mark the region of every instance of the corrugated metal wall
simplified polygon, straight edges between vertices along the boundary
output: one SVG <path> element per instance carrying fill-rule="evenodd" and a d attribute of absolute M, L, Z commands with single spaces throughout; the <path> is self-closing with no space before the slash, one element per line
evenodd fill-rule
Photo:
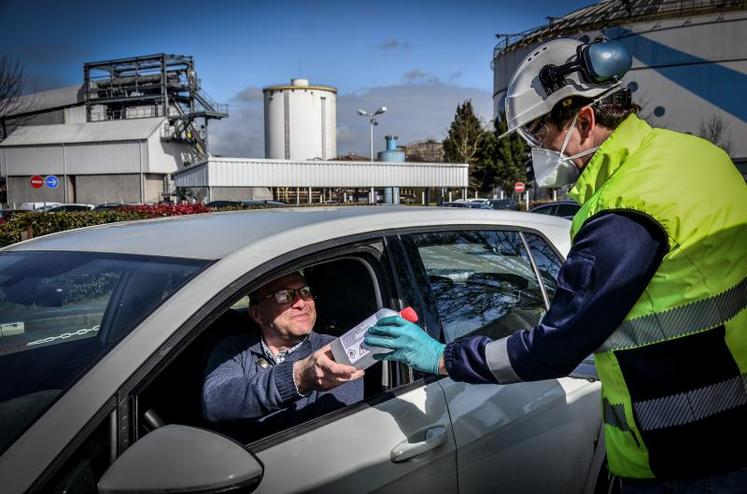
<path fill-rule="evenodd" d="M 174 177 L 177 187 L 226 186 L 265 187 L 385 187 L 389 186 L 406 187 L 456 187 L 463 188 L 468 186 L 468 164 L 422 163 L 354 162 L 312 161 L 255 160 L 210 158 L 209 162 L 182 172 Z"/>

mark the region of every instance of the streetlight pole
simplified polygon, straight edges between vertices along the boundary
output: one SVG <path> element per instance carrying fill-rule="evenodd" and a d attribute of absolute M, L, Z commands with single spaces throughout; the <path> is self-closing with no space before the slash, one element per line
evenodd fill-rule
<path fill-rule="evenodd" d="M 387 110 L 386 106 L 382 106 L 374 112 L 370 112 L 360 109 L 357 110 L 357 112 L 360 116 L 368 117 L 369 121 L 370 131 L 370 161 L 373 162 L 374 161 L 373 140 L 373 129 L 374 125 L 379 125 L 375 117 L 386 112 Z"/>

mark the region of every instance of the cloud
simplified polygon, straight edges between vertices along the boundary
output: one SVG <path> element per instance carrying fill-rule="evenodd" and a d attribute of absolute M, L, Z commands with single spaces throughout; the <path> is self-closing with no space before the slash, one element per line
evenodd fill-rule
<path fill-rule="evenodd" d="M 457 106 L 466 100 L 471 99 L 478 116 L 488 123 L 492 118 L 492 94 L 490 90 L 475 88 L 466 88 L 451 84 L 406 84 L 371 87 L 355 93 L 337 94 L 337 155 L 354 152 L 368 157 L 369 152 L 369 120 L 356 114 L 357 108 L 372 110 L 386 105 L 388 111 L 377 118 L 379 125 L 374 128 L 374 150 L 379 151 L 385 148 L 384 135 L 398 135 L 398 143 L 402 145 L 429 138 L 441 140 L 445 137 Z M 211 152 L 225 156 L 259 158 L 264 157 L 264 119 L 263 106 L 259 101 L 230 108 L 230 117 L 218 122 L 210 122 L 209 139 Z"/>
<path fill-rule="evenodd" d="M 234 96 L 233 101 L 249 102 L 254 102 L 263 101 L 263 92 L 261 87 L 255 86 L 249 86 L 244 89 Z"/>
<path fill-rule="evenodd" d="M 439 84 L 440 82 L 438 77 L 427 72 L 422 71 L 418 68 L 416 68 L 405 72 L 402 77 L 405 82 L 413 84 Z"/>
<path fill-rule="evenodd" d="M 463 74 L 462 71 L 455 71 L 449 75 L 448 80 L 450 82 L 452 82 L 462 77 Z"/>
<path fill-rule="evenodd" d="M 391 39 L 383 42 L 377 45 L 377 48 L 381 50 L 392 50 L 400 48 L 403 49 L 407 49 L 411 46 L 408 41 L 402 41 Z"/>
<path fill-rule="evenodd" d="M 338 127 L 337 146 L 339 155 L 354 152 L 364 155 L 369 155 L 369 130 L 368 119 L 356 115 L 356 108 L 362 108 L 368 110 L 386 105 L 388 112 L 378 117 L 379 125 L 374 128 L 374 150 L 379 151 L 385 148 L 384 135 L 396 135 L 401 146 L 415 141 L 430 138 L 441 140 L 445 137 L 456 110 L 457 105 L 468 99 L 472 100 L 475 110 L 484 121 L 492 121 L 492 91 L 475 88 L 466 88 L 453 85 L 439 84 L 418 85 L 406 84 L 401 85 L 373 87 L 359 93 L 337 95 L 337 123 Z"/>

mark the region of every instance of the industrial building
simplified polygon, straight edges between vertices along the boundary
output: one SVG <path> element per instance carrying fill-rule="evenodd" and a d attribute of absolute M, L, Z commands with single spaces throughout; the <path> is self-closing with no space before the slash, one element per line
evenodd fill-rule
<path fill-rule="evenodd" d="M 14 207 L 21 203 L 60 202 L 113 202 L 150 203 L 179 197 L 202 201 L 222 200 L 277 199 L 299 203 L 342 201 L 399 203 L 400 189 L 406 187 L 408 202 L 427 202 L 451 191 L 467 195 L 468 173 L 467 164 L 426 163 L 405 163 L 405 155 L 392 135 L 387 137 L 387 149 L 379 154 L 379 162 L 336 160 L 336 88 L 325 85 L 311 85 L 307 79 L 293 79 L 290 84 L 264 87 L 266 159 L 217 157 L 209 152 L 208 121 L 228 117 L 227 106 L 217 104 L 202 91 L 191 57 L 162 54 L 88 63 L 83 67 L 84 84 L 30 95 L 19 106 L 21 110 L 0 120 L 5 138 L 0 144 L 0 171 L 7 193 L 4 202 Z M 31 176 L 56 176 L 58 187 L 32 187 Z M 414 187 L 420 188 L 416 201 Z"/>
<path fill-rule="evenodd" d="M 191 56 L 159 54 L 154 55 L 86 63 L 83 72 L 84 84 L 26 96 L 15 113 L 2 118 L 3 135 L 9 134 L 0 144 L 0 170 L 5 181 L 8 204 L 45 201 L 74 202 L 156 202 L 175 193 L 170 174 L 208 157 L 207 127 L 210 120 L 228 117 L 227 107 L 216 103 L 202 91 Z M 59 177 L 59 186 L 53 189 L 31 187 L 30 178 L 35 175 Z"/>
<path fill-rule="evenodd" d="M 494 116 L 503 111 L 505 94 L 511 75 L 520 62 L 539 44 L 557 37 L 572 37 L 584 41 L 593 40 L 601 36 L 620 41 L 633 55 L 633 66 L 623 79 L 623 84 L 632 91 L 633 99 L 642 106 L 641 116 L 654 126 L 700 135 L 723 147 L 731 156 L 742 173 L 747 176 L 747 100 L 744 95 L 747 85 L 747 2 L 740 0 L 719 1 L 695 0 L 607 0 L 580 9 L 560 18 L 549 18 L 549 24 L 514 34 L 500 34 L 492 59 L 494 78 Z"/>

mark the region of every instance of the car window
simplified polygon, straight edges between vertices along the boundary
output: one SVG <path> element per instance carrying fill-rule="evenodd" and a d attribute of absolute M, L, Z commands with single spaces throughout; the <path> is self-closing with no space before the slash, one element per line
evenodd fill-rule
<path fill-rule="evenodd" d="M 552 300 L 557 288 L 557 277 L 563 261 L 547 241 L 537 234 L 527 233 L 523 234 L 539 272 L 549 300 Z"/>
<path fill-rule="evenodd" d="M 381 363 L 368 368 L 362 381 L 347 384 L 344 393 L 333 392 L 304 397 L 280 407 L 260 405 L 261 413 L 256 407 L 272 398 L 272 392 L 250 384 L 253 405 L 241 411 L 236 405 L 243 398 L 226 394 L 227 387 L 217 381 L 215 375 L 230 375 L 232 380 L 256 381 L 271 371 L 272 364 L 263 353 L 260 343 L 261 328 L 250 315 L 250 299 L 246 295 L 250 287 L 232 295 L 236 301 L 213 321 L 183 348 L 178 349 L 179 355 L 161 370 L 138 394 L 138 434 L 142 435 L 158 425 L 152 418 L 163 424 L 185 424 L 217 431 L 245 444 L 285 430 L 384 391 Z M 332 339 L 343 334 L 376 312 L 380 305 L 389 305 L 387 291 L 379 277 L 381 270 L 376 259 L 368 255 L 337 257 L 308 265 L 301 269 L 314 297 L 315 322 L 312 330 L 324 339 Z M 220 418 L 209 417 L 204 400 L 206 386 L 212 386 L 211 406 L 214 411 L 219 408 L 231 410 Z M 311 352 L 305 344 L 287 357 L 292 361 L 306 357 Z M 226 296 L 237 287 L 232 285 L 226 288 Z M 278 275 L 268 275 L 269 280 Z M 239 361 L 240 367 L 232 364 Z"/>
<path fill-rule="evenodd" d="M 580 207 L 574 204 L 559 204 L 555 213 L 557 216 L 566 217 L 570 217 L 574 216 Z"/>
<path fill-rule="evenodd" d="M 108 351 L 204 265 L 205 261 L 69 252 L 24 252 L 0 253 L 0 388 L 0 451 L 4 450 L 23 430 L 48 408 L 60 393 L 68 388 L 96 361 Z"/>
<path fill-rule="evenodd" d="M 534 326 L 544 313 L 545 307 L 540 288 L 526 250 L 518 232 L 508 231 L 461 231 L 417 234 L 409 235 L 406 240 L 414 246 L 428 276 L 429 285 L 437 304 L 437 309 L 443 325 L 444 339 L 447 343 L 467 335 L 485 335 L 495 339 L 506 336 L 517 330 Z"/>
<path fill-rule="evenodd" d="M 550 215 L 552 214 L 555 208 L 554 204 L 549 206 L 540 206 L 535 209 L 534 209 L 530 212 L 534 213 Z"/>

